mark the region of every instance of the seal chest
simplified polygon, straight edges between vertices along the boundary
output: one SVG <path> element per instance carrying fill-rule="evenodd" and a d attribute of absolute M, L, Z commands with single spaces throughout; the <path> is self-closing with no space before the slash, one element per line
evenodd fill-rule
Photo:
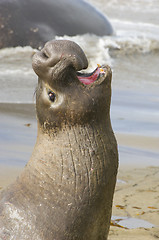
<path fill-rule="evenodd" d="M 47 43 L 42 50 L 34 55 L 33 60 L 33 68 L 38 76 L 38 86 L 36 92 L 36 106 L 38 127 L 37 140 L 30 160 L 22 173 L 13 185 L 1 193 L 0 212 L 0 238 L 10 239 L 14 238 L 18 240 L 22 239 L 59 240 L 103 240 L 107 239 L 110 223 L 113 196 L 116 179 L 118 161 L 117 144 L 112 129 L 110 119 L 111 81 L 111 69 L 107 66 L 99 66 L 91 73 L 83 73 L 79 71 L 87 67 L 88 63 L 85 55 L 81 48 L 72 41 L 60 40 L 55 40 Z"/>

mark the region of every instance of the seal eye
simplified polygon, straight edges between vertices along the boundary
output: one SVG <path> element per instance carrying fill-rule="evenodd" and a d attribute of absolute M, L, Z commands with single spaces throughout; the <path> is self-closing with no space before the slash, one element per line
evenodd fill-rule
<path fill-rule="evenodd" d="M 54 102 L 56 98 L 56 96 L 54 92 L 50 91 L 48 92 L 49 100 L 52 102 Z"/>

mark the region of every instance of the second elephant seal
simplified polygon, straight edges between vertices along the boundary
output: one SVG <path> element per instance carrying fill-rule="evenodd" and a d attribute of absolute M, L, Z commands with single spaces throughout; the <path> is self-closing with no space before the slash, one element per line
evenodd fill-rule
<path fill-rule="evenodd" d="M 93 73 L 85 74 L 77 72 L 87 67 L 87 60 L 85 55 L 81 48 L 73 42 L 64 40 L 62 41 L 52 41 L 47 43 L 41 52 L 36 53 L 33 58 L 33 68 L 39 77 L 36 95 L 36 106 L 38 126 L 38 132 L 37 141 L 30 160 L 19 177 L 14 183 L 1 193 L 0 198 L 0 239 L 12 240 L 10 239 L 23 240 L 29 239 L 40 240 L 103 240 L 107 239 L 109 230 L 112 207 L 112 202 L 117 173 L 118 161 L 117 144 L 112 129 L 110 119 L 111 81 L 111 69 L 107 66 L 97 67 Z"/>
<path fill-rule="evenodd" d="M 90 33 L 99 36 L 112 35 L 114 31 L 110 22 L 107 17 L 85 0 L 17 0 L 0 0 L 0 49 L 8 47 L 25 46 L 30 46 L 34 48 L 41 48 L 48 41 L 56 36 L 62 36 L 67 35 L 72 36 Z"/>

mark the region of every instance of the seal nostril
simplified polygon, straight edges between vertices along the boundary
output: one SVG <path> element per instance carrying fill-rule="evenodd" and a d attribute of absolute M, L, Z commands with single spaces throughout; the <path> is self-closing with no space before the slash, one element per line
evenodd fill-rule
<path fill-rule="evenodd" d="M 47 52 L 42 51 L 43 57 L 48 58 L 50 57 L 45 53 Z"/>
<path fill-rule="evenodd" d="M 56 98 L 56 96 L 54 92 L 50 91 L 48 92 L 49 100 L 52 102 L 54 102 Z"/>

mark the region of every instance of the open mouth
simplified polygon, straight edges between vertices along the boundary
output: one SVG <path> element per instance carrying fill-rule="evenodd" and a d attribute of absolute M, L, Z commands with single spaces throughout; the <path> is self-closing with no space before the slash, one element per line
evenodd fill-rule
<path fill-rule="evenodd" d="M 89 73 L 83 73 L 77 72 L 77 76 L 80 82 L 81 82 L 85 85 L 88 85 L 93 83 L 99 79 L 100 77 L 105 75 L 106 71 L 107 70 L 103 67 L 99 65 L 98 66 L 93 72 Z"/>

